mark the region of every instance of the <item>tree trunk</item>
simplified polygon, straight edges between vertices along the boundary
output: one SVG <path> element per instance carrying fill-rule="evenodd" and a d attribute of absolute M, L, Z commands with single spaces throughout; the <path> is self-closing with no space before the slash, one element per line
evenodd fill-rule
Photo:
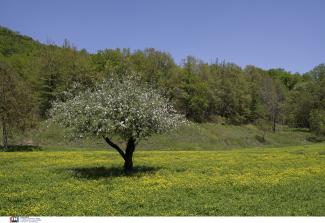
<path fill-rule="evenodd" d="M 108 137 L 103 136 L 103 137 L 108 144 L 113 148 L 118 151 L 121 156 L 124 160 L 124 171 L 127 172 L 131 172 L 133 169 L 133 159 L 132 161 L 133 155 L 134 150 L 135 152 L 136 141 L 133 137 L 129 138 L 127 144 L 125 151 L 125 152 L 117 145 L 112 142 Z"/>
<path fill-rule="evenodd" d="M 276 117 L 274 113 L 273 115 L 273 125 L 272 128 L 274 134 L 276 130 Z"/>
<path fill-rule="evenodd" d="M 133 169 L 133 162 L 132 157 L 133 159 L 133 153 L 135 149 L 135 141 L 132 137 L 130 138 L 129 138 L 125 152 L 125 156 L 124 171 L 127 172 L 131 172 Z"/>
<path fill-rule="evenodd" d="M 4 119 L 1 121 L 3 121 L 2 125 L 3 133 L 3 143 L 4 149 L 7 149 L 8 147 L 8 131 L 6 123 Z"/>

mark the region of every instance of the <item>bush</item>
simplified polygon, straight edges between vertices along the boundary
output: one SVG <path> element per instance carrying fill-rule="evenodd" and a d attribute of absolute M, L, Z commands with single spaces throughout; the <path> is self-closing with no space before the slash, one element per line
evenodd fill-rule
<path fill-rule="evenodd" d="M 317 143 L 325 141 L 325 135 L 323 136 L 320 135 L 316 136 L 311 136 L 306 138 L 307 140 L 307 141 L 315 143 Z"/>
<path fill-rule="evenodd" d="M 225 125 L 227 122 L 226 118 L 223 117 L 218 115 L 211 115 L 209 118 L 208 122 L 209 120 L 209 122 L 218 124 Z"/>
<path fill-rule="evenodd" d="M 40 151 L 42 150 L 40 146 L 26 145 L 9 145 L 8 148 L 4 148 L 0 146 L 0 151 L 3 152 L 25 152 Z"/>
<path fill-rule="evenodd" d="M 256 120 L 255 124 L 259 131 L 261 131 L 262 135 L 263 136 L 256 136 L 256 139 L 260 142 L 262 143 L 266 142 L 266 138 L 265 140 L 266 135 L 270 130 L 271 132 L 271 123 L 268 121 L 263 119 L 260 119 Z"/>

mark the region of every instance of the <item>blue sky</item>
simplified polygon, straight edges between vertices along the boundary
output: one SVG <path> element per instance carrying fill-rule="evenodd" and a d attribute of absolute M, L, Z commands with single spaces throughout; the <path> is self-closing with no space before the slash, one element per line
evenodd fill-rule
<path fill-rule="evenodd" d="M 293 72 L 306 72 L 318 64 L 325 62 L 325 0 L 199 0 L 117 0 L 113 1 L 95 0 L 88 1 L 82 0 L 58 0 L 54 1 L 38 0 L 21 1 L 15 0 L 0 0 L 0 25 L 10 28 L 23 34 L 28 35 L 42 42 L 51 41 L 61 45 L 66 37 L 79 48 L 84 48 L 91 52 L 106 48 L 120 48 L 143 49 L 147 47 L 151 47 L 171 53 L 177 63 L 188 55 L 193 55 L 207 62 L 213 62 L 217 58 L 243 66 L 251 64 L 264 68 L 281 67 Z"/>

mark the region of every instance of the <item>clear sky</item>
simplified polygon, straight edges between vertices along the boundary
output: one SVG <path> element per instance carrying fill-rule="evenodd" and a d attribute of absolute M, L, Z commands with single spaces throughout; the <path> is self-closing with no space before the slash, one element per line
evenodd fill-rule
<path fill-rule="evenodd" d="M 311 69 L 316 65 L 325 62 L 325 0 L 195 0 L 87 0 L 0 0 L 0 25 L 10 28 L 23 34 L 28 35 L 42 42 L 51 41 L 61 45 L 66 37 L 79 48 L 84 48 L 91 52 L 106 48 L 120 48 L 143 49 L 147 47 L 151 47 L 171 53 L 177 63 L 188 55 L 193 55 L 207 62 L 213 62 L 217 58 L 242 65 L 252 64 L 264 68 L 281 67 L 293 72 L 305 72 Z"/>

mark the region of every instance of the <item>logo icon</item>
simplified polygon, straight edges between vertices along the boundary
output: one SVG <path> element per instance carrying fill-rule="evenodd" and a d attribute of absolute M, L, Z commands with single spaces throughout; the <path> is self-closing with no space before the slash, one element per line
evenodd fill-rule
<path fill-rule="evenodd" d="M 10 223 L 15 223 L 19 222 L 19 217 L 10 217 Z"/>

